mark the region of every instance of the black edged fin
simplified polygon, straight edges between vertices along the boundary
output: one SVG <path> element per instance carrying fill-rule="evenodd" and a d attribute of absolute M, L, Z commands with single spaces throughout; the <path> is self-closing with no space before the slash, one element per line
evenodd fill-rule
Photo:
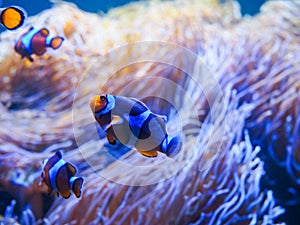
<path fill-rule="evenodd" d="M 30 60 L 28 61 L 33 62 L 35 60 L 30 56 L 25 56 Z M 21 57 L 24 58 L 24 56 Z"/>
<path fill-rule="evenodd" d="M 157 151 L 151 150 L 153 151 L 149 151 L 139 150 L 137 151 L 140 152 L 143 156 L 148 157 L 157 157 L 158 155 Z"/>
<path fill-rule="evenodd" d="M 74 176 L 76 174 L 77 170 L 72 164 L 67 162 L 65 165 L 66 165 L 67 171 L 69 176 Z"/>
<path fill-rule="evenodd" d="M 62 44 L 64 40 L 64 38 L 59 36 L 52 38 L 50 43 L 50 47 L 52 47 L 54 49 L 58 49 Z"/>
<path fill-rule="evenodd" d="M 167 156 L 172 158 L 173 157 L 177 155 L 180 151 L 182 147 L 182 141 L 180 137 L 181 136 L 175 136 L 171 138 L 170 141 L 167 146 L 166 154 Z"/>
<path fill-rule="evenodd" d="M 47 37 L 49 34 L 49 30 L 46 28 L 42 28 L 42 30 L 41 28 L 39 32 L 44 36 Z"/>
<path fill-rule="evenodd" d="M 60 158 L 62 158 L 62 154 L 61 151 L 57 151 L 55 154 Z"/>
<path fill-rule="evenodd" d="M 81 196 L 81 192 L 82 186 L 84 182 L 84 179 L 81 177 L 79 177 L 75 179 L 72 186 L 72 190 L 77 198 L 79 198 Z"/>
<path fill-rule="evenodd" d="M 106 136 L 108 141 L 111 145 L 115 145 L 116 144 L 116 140 L 115 139 L 111 134 L 107 133 L 106 132 Z"/>
<path fill-rule="evenodd" d="M 68 193 L 66 195 L 62 195 L 62 193 L 60 193 L 63 198 L 67 199 L 71 196 L 71 192 L 69 190 Z"/>

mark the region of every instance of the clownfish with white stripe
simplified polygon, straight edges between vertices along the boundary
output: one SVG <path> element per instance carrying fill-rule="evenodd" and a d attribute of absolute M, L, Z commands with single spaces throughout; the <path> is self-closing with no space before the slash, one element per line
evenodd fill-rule
<path fill-rule="evenodd" d="M 108 94 L 103 94 L 101 95 L 96 95 L 90 99 L 90 107 L 97 122 L 106 133 L 107 140 L 110 144 L 115 145 L 117 141 L 126 146 L 133 146 L 143 155 L 147 157 L 156 157 L 160 151 L 171 158 L 180 152 L 182 144 L 180 136 L 171 136 L 167 133 L 166 126 L 166 117 L 154 113 L 142 102 L 136 99 L 122 96 L 115 96 Z"/>
<path fill-rule="evenodd" d="M 30 27 L 28 31 L 21 35 L 19 39 L 16 42 L 14 47 L 16 52 L 20 54 L 22 58 L 26 57 L 27 58 L 32 62 L 33 62 L 32 54 L 35 54 L 39 56 L 43 55 L 46 51 L 46 47 L 51 47 L 53 49 L 57 49 L 61 46 L 63 41 L 64 41 L 64 38 L 59 36 L 54 37 L 50 37 L 49 35 L 49 31 L 47 28 L 37 29 L 33 28 L 35 27 Z"/>
<path fill-rule="evenodd" d="M 14 30 L 22 26 L 23 25 L 26 18 L 26 15 L 25 10 L 17 6 L 7 6 L 9 7 L 0 8 L 0 24 L 9 30 Z M 2 4 L 2 0 L 0 0 L 0 5 Z"/>
<path fill-rule="evenodd" d="M 56 191 L 57 196 L 61 195 L 64 198 L 69 198 L 71 194 L 71 189 L 78 199 L 81 195 L 81 191 L 84 180 L 84 178 L 80 177 L 76 177 L 77 170 L 75 166 L 70 163 L 63 160 L 62 157 L 62 153 L 58 150 L 53 156 L 48 159 L 44 160 L 42 169 L 41 178 L 39 184 L 40 187 L 44 182 L 48 188 L 48 194 L 52 194 L 52 191 Z"/>

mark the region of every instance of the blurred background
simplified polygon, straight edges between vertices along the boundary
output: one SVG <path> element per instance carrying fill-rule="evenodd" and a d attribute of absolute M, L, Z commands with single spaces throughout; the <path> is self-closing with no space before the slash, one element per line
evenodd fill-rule
<path fill-rule="evenodd" d="M 106 1 L 102 0 L 69 0 L 65 2 L 71 2 L 77 5 L 79 8 L 88 12 L 98 13 L 99 12 L 105 13 L 111 9 L 120 6 L 124 5 L 131 2 L 135 2 L 139 0 L 110 0 Z M 46 9 L 52 8 L 53 2 L 49 0 L 2 0 L 2 7 L 12 5 L 16 5 L 24 8 L 29 16 L 35 15 Z M 241 11 L 242 15 L 248 15 L 252 16 L 259 12 L 260 7 L 268 0 L 236 0 L 240 3 Z M 298 208 L 293 211 L 292 212 L 293 208 L 289 209 L 288 207 L 287 211 L 291 214 L 296 215 Z M 1 26 L 0 27 L 0 33 L 6 29 Z M 218 0 L 221 2 L 229 1 L 231 0 Z M 288 218 L 288 214 L 284 216 Z M 197 0 L 200 1 L 202 0 Z"/>

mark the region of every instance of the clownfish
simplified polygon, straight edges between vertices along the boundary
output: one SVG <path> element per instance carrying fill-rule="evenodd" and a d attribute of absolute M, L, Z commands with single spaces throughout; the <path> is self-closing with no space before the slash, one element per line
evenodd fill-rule
<path fill-rule="evenodd" d="M 96 95 L 90 99 L 90 107 L 96 121 L 106 133 L 107 140 L 111 145 L 115 145 L 117 141 L 126 146 L 134 146 L 138 152 L 147 157 L 155 157 L 158 155 L 158 151 L 163 153 L 170 157 L 175 156 L 181 149 L 182 144 L 180 136 L 170 136 L 166 130 L 166 117 L 154 113 L 142 102 L 136 99 L 122 96 L 115 96 L 108 94 L 103 94 L 101 95 Z"/>
<path fill-rule="evenodd" d="M 53 190 L 56 191 L 57 196 L 61 195 L 64 198 L 69 198 L 71 194 L 71 189 L 78 199 L 81 195 L 81 191 L 84 180 L 84 178 L 80 177 L 75 177 L 77 170 L 73 164 L 66 162 L 62 159 L 62 152 L 58 151 L 51 157 L 43 161 L 43 164 L 39 186 L 44 182 L 48 188 L 48 194 L 52 193 Z"/>
<path fill-rule="evenodd" d="M 49 47 L 55 49 L 59 48 L 64 40 L 64 38 L 59 36 L 54 37 L 50 37 L 49 34 L 49 30 L 45 28 L 39 29 L 39 30 L 32 27 L 29 30 L 22 35 L 20 37 L 16 42 L 14 47 L 16 52 L 20 54 L 22 58 L 27 57 L 32 63 L 33 59 L 30 55 L 35 54 L 39 56 L 43 55 L 46 51 L 46 48 Z"/>
<path fill-rule="evenodd" d="M 26 18 L 26 14 L 24 10 L 24 9 L 21 8 L 16 6 L 7 6 L 9 7 L 0 8 L 0 22 L 6 29 L 10 30 L 14 30 L 22 26 L 23 25 Z M 0 0 L 0 6 L 2 3 L 2 1 Z"/>

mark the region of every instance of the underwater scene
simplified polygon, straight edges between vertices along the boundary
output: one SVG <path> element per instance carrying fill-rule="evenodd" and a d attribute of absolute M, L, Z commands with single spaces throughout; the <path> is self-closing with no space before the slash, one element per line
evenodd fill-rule
<path fill-rule="evenodd" d="M 0 0 L 0 225 L 46 225 L 55 224 L 86 225 L 111 224 L 170 225 L 277 224 L 299 225 L 300 208 L 300 66 L 300 1 L 197 0 L 89 1 L 48 1 Z"/>

